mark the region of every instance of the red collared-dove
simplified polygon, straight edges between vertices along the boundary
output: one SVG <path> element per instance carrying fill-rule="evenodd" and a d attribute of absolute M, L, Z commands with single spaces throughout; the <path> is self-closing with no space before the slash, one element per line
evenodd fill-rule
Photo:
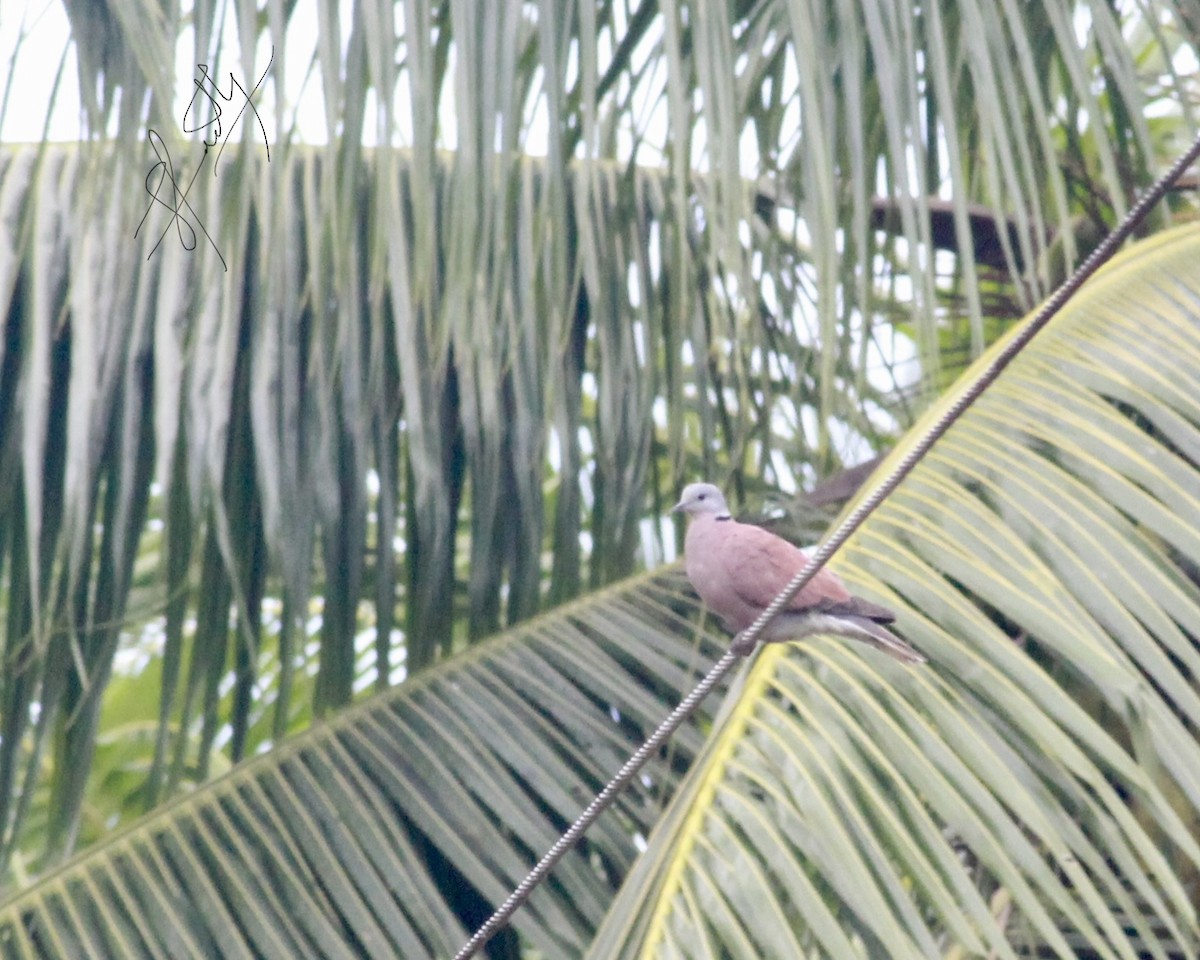
<path fill-rule="evenodd" d="M 689 515 L 685 546 L 687 576 L 704 602 L 736 633 L 731 649 L 742 656 L 752 651 L 742 640 L 742 634 L 808 561 L 806 555 L 792 544 L 757 526 L 739 523 L 732 518 L 720 489 L 710 483 L 693 483 L 684 488 L 680 501 L 673 509 Z M 866 642 L 907 664 L 924 663 L 925 657 L 882 625 L 895 621 L 895 615 L 888 609 L 853 596 L 834 572 L 824 566 L 765 628 L 759 638 L 764 642 L 790 641 L 818 634 L 846 637 Z"/>

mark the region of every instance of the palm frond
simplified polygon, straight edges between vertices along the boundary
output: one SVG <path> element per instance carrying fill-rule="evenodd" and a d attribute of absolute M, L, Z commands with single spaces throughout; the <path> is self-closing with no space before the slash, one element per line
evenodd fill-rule
<path fill-rule="evenodd" d="M 1200 230 L 1191 225 L 1133 247 L 1094 279 L 1012 365 L 848 543 L 838 569 L 860 592 L 895 609 L 905 635 L 930 657 L 929 667 L 913 670 L 842 645 L 815 643 L 762 652 L 592 945 L 591 956 L 832 956 L 1041 955 L 1195 957 L 1200 951 L 1196 898 L 1200 885 L 1200 695 L 1200 566 L 1200 389 L 1196 329 Z"/>
<path fill-rule="evenodd" d="M 712 665 L 717 638 L 697 628 L 696 609 L 677 571 L 644 576 L 539 617 L 320 725 L 136 823 L 13 898 L 0 911 L 0 942 L 7 956 L 159 956 L 165 952 L 199 955 L 444 957 L 465 940 L 471 916 L 506 893 L 661 716 Z M 559 869 L 554 882 L 538 891 L 516 927 L 548 956 L 578 956 L 636 855 L 635 838 L 648 829 L 702 743 L 711 715 L 703 711 Z"/>
<path fill-rule="evenodd" d="M 1114 12 L 1110 5 L 867 3 L 428 3 L 320 4 L 312 50 L 299 49 L 298 3 L 183 5 L 119 2 L 102 9 L 70 2 L 87 143 L 0 149 L 0 658 L 0 866 L 22 848 L 33 800 L 50 781 L 55 805 L 51 862 L 75 842 L 114 654 L 145 621 L 130 605 L 139 549 L 157 551 L 164 572 L 139 598 L 165 619 L 157 742 L 144 796 L 151 802 L 260 743 L 253 703 L 265 656 L 278 665 L 273 738 L 349 703 L 360 671 L 362 608 L 373 605 L 375 685 L 427 667 L 483 635 L 670 555 L 658 518 L 683 481 L 703 474 L 739 491 L 804 485 L 885 448 L 941 386 L 938 369 L 977 353 L 1079 256 L 1194 117 L 1190 9 L 1165 0 Z M 267 68 L 260 129 L 249 112 L 219 160 L 181 129 L 180 98 L 196 78 L 167 76 L 182 38 L 227 90 L 227 70 L 249 83 Z M 185 224 L 145 193 L 157 169 L 149 128 L 175 160 L 181 185 L 201 162 Z M 323 112 L 318 145 L 304 143 L 289 80 L 306 67 Z M 305 650 L 310 605 L 320 600 L 318 650 Z M 278 632 L 261 627 L 277 600 L 283 610 Z"/>

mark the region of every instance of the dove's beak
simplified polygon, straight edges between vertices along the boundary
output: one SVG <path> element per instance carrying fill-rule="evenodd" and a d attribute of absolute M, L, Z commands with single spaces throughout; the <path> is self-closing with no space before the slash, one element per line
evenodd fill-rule
<path fill-rule="evenodd" d="M 683 509 L 684 505 L 682 500 L 676 504 L 672 507 L 670 512 L 674 513 L 679 511 Z"/>

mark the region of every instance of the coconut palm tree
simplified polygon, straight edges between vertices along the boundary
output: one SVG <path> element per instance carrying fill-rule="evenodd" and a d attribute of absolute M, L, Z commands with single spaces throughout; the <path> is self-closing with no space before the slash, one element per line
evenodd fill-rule
<path fill-rule="evenodd" d="M 955 390 L 954 377 L 1052 288 L 1195 128 L 1197 10 L 1190 4 L 1012 3 L 408 3 L 392 5 L 67 6 L 85 128 L 80 142 L 0 149 L 0 303 L 0 559 L 4 668 L 0 676 L 0 849 L 12 892 L 0 914 L 5 955 L 447 956 L 721 651 L 722 637 L 671 566 L 679 532 L 661 519 L 683 481 L 707 476 L 754 507 L 900 444 Z M 1196 230 L 1182 227 L 1132 249 L 1061 316 L 855 538 L 836 563 L 857 592 L 888 603 L 932 665 L 913 672 L 828 643 L 765 651 L 689 725 L 492 945 L 493 954 L 830 956 L 1196 955 L 1198 934 L 1197 469 Z M 814 533 L 830 516 L 811 511 L 793 526 Z"/>

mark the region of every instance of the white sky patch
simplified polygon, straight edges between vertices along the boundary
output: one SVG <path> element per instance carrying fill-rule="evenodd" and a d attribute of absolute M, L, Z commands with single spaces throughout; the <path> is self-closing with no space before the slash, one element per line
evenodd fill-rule
<path fill-rule="evenodd" d="M 795 437 L 798 432 L 799 424 L 795 404 L 781 398 L 771 405 L 771 427 L 772 435 L 776 437 Z"/>
<path fill-rule="evenodd" d="M 637 88 L 634 98 L 634 125 L 639 141 L 639 154 L 636 162 L 649 166 L 658 166 L 666 163 L 665 144 L 665 132 L 669 126 L 669 108 L 665 93 L 667 67 L 662 59 L 657 59 Z M 647 59 L 655 36 L 654 31 L 649 30 L 635 51 L 635 63 L 638 59 L 636 51 L 640 50 L 642 64 Z"/>
<path fill-rule="evenodd" d="M 770 458 L 770 467 L 774 473 L 774 484 L 782 491 L 790 495 L 797 495 L 799 488 L 796 476 L 783 451 L 773 447 Z"/>
<path fill-rule="evenodd" d="M 523 123 L 522 152 L 529 156 L 546 157 L 549 150 L 549 112 L 544 92 L 545 82 L 545 71 L 540 65 L 535 71 L 531 86 L 531 90 L 540 92 L 530 98 L 526 105 Z"/>
<path fill-rule="evenodd" d="M 663 545 L 663 563 L 669 563 L 674 562 L 678 556 L 676 549 L 674 524 L 669 514 L 658 519 L 660 539 Z"/>
<path fill-rule="evenodd" d="M 584 371 L 581 375 L 581 389 L 584 394 L 592 397 L 596 396 L 597 387 L 597 383 L 595 375 L 589 371 Z"/>
<path fill-rule="evenodd" d="M 639 540 L 642 551 L 642 563 L 646 569 L 653 569 L 662 563 L 662 555 L 664 551 L 659 549 L 659 541 L 656 535 L 657 531 L 657 524 L 655 518 L 645 517 L 638 521 Z"/>
<path fill-rule="evenodd" d="M 661 228 L 657 219 L 649 223 L 647 248 L 646 253 L 651 282 L 657 282 L 662 274 L 661 245 Z"/>
<path fill-rule="evenodd" d="M 630 306 L 635 309 L 642 305 L 642 286 L 639 267 L 637 263 L 630 263 L 627 269 L 627 291 Z"/>
<path fill-rule="evenodd" d="M 780 307 L 776 292 L 774 275 L 768 274 L 759 274 L 759 292 L 765 306 L 770 313 L 778 315 Z"/>
<path fill-rule="evenodd" d="M 5 28 L 0 31 L 0 96 L 8 95 L 0 133 L 5 143 L 41 141 L 44 131 L 51 140 L 78 140 L 81 105 L 78 95 L 78 77 L 74 53 L 67 53 L 57 97 L 55 116 L 48 117 L 56 70 L 69 40 L 70 28 L 65 8 L 59 0 L 28 0 L 23 11 L 11 6 L 1 22 Z"/>
<path fill-rule="evenodd" d="M 934 251 L 934 262 L 935 276 L 948 278 L 952 277 L 957 265 L 957 257 L 953 251 L 940 249 Z"/>
<path fill-rule="evenodd" d="M 903 388 L 914 386 L 920 378 L 920 365 L 915 343 L 907 337 L 877 325 L 875 335 L 867 346 L 867 376 L 873 388 L 886 393 L 896 387 Z M 891 382 L 894 374 L 896 383 Z"/>
<path fill-rule="evenodd" d="M 761 174 L 761 160 L 755 128 L 753 124 L 748 123 L 743 126 L 739 142 L 739 163 L 741 176 L 748 179 L 755 179 Z M 743 242 L 748 244 L 748 239 Z"/>
<path fill-rule="evenodd" d="M 655 424 L 659 429 L 666 430 L 668 426 L 668 410 L 666 402 L 663 397 L 659 396 L 654 398 L 651 407 L 652 417 Z"/>
<path fill-rule="evenodd" d="M 0 120 L 0 139 L 5 143 L 51 141 L 74 142 L 85 134 L 75 48 L 62 0 L 26 0 L 24 12 L 10 0 L 0 21 L 0 94 L 11 85 L 6 112 Z M 286 47 L 272 51 L 271 39 L 263 32 L 256 40 L 254 76 L 244 76 L 234 12 L 222 3 L 215 6 L 222 53 L 219 62 L 208 65 L 206 89 L 228 94 L 231 87 L 230 73 L 249 93 L 264 71 L 271 67 L 252 101 L 265 126 L 267 143 L 273 146 L 281 134 L 276 121 L 276 99 L 279 82 L 284 85 L 283 125 L 299 143 L 322 144 L 343 133 L 339 125 L 331 126 L 324 107 L 325 99 L 320 70 L 312 68 L 320 40 L 318 0 L 300 0 L 288 23 Z M 412 95 L 409 73 L 400 72 L 389 131 L 374 89 L 368 92 L 362 143 L 373 147 L 387 137 L 401 145 L 412 144 L 415 134 L 411 111 Z M 194 28 L 185 25 L 176 42 L 172 117 L 183 130 L 184 115 L 204 78 L 198 66 L 208 56 L 196 53 Z M 439 148 L 457 149 L 455 89 L 452 82 L 439 91 Z M 531 153 L 546 153 L 545 107 L 527 120 Z M 344 1 L 337 6 L 343 55 L 352 29 L 353 5 Z M 248 111 L 233 130 L 233 139 L 261 139 L 262 132 Z M 67 51 L 52 115 L 49 108 L 57 66 Z M 403 54 L 403 10 L 399 10 L 397 25 Z M 190 22 L 195 4 L 183 8 L 182 21 Z M 449 67 L 453 76 L 456 48 L 451 47 Z M 189 114 L 187 127 L 195 127 Z M 204 96 L 196 104 L 208 104 Z"/>

